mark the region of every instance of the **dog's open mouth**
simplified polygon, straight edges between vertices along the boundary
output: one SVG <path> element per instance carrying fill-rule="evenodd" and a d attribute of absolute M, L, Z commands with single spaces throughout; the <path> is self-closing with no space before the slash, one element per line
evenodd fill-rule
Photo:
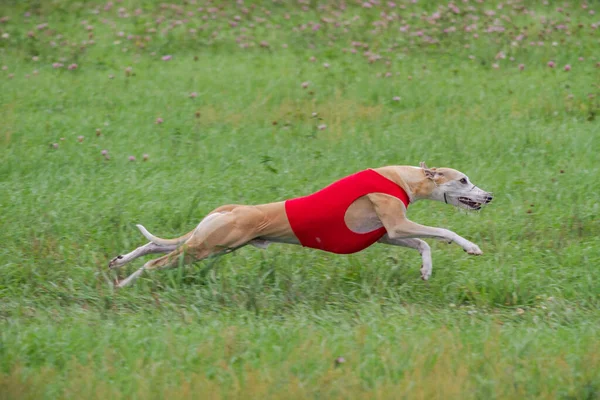
<path fill-rule="evenodd" d="M 467 206 L 471 209 L 476 210 L 480 210 L 482 206 L 482 204 L 478 202 L 474 201 L 469 198 L 465 197 L 459 197 L 458 199 L 461 203 L 466 205 Z"/>

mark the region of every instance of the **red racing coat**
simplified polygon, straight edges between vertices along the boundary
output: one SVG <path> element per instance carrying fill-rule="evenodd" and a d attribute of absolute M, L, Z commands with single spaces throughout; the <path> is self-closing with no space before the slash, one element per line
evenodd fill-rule
<path fill-rule="evenodd" d="M 373 193 L 383 193 L 399 198 L 407 208 L 410 202 L 406 192 L 397 184 L 371 169 L 367 169 L 341 179 L 313 194 L 306 196 L 292 199 L 285 201 L 285 209 L 291 228 L 303 246 L 339 254 L 351 254 L 362 250 L 370 246 L 387 233 L 384 227 L 365 233 L 356 233 L 347 228 L 344 218 L 347 210 L 354 201 L 365 195 Z"/>

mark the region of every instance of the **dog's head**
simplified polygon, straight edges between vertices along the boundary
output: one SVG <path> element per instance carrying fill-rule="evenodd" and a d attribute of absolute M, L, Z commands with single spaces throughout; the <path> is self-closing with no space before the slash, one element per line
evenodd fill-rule
<path fill-rule="evenodd" d="M 445 203 L 469 210 L 479 210 L 485 205 L 490 203 L 493 198 L 491 193 L 483 190 L 473 184 L 465 174 L 459 171 L 449 168 L 428 168 L 423 161 L 420 165 L 423 170 L 425 177 L 434 183 L 434 187 L 429 198 L 433 200 L 443 201 Z"/>

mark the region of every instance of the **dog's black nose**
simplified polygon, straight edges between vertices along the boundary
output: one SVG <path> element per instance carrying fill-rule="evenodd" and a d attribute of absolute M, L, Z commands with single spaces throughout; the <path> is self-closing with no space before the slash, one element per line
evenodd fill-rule
<path fill-rule="evenodd" d="M 490 203 L 493 199 L 493 197 L 491 196 L 486 196 L 485 202 L 486 204 Z"/>

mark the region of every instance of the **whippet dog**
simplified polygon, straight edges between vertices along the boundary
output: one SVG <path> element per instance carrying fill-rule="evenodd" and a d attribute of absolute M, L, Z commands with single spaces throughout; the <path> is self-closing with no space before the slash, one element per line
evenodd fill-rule
<path fill-rule="evenodd" d="M 259 205 L 224 205 L 210 212 L 191 232 L 174 239 L 164 239 L 154 236 L 141 225 L 136 226 L 150 242 L 124 255 L 119 255 L 110 261 L 109 268 L 118 268 L 139 257 L 153 253 L 169 253 L 161 257 L 149 261 L 124 280 L 115 282 L 116 287 L 123 287 L 132 283 L 145 271 L 171 268 L 231 252 L 249 244 L 264 249 L 271 243 L 295 244 L 340 254 L 357 252 L 376 242 L 384 244 L 412 248 L 418 250 L 422 257 L 421 276 L 423 280 L 428 280 L 432 273 L 431 247 L 420 238 L 434 238 L 458 244 L 469 254 L 481 255 L 482 251 L 476 244 L 447 229 L 421 225 L 408 219 L 406 214 L 408 204 L 425 199 L 439 201 L 469 210 L 478 210 L 492 201 L 492 194 L 475 186 L 464 173 L 448 168 L 429 168 L 422 162 L 419 167 L 405 166 L 389 166 L 366 170 L 342 179 L 312 195 L 295 199 Z"/>

